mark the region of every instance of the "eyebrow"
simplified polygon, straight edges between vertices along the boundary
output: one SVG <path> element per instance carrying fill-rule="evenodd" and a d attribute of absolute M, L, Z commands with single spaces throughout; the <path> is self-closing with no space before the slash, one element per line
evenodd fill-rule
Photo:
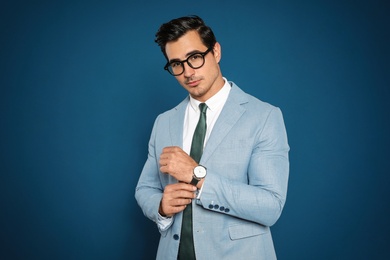
<path fill-rule="evenodd" d="M 203 52 L 198 50 L 194 50 L 192 51 L 187 53 L 185 57 L 187 58 L 192 55 L 197 53 L 201 53 Z M 185 61 L 184 60 L 176 59 L 172 59 L 168 61 L 170 62 L 169 63 L 181 61 Z"/>

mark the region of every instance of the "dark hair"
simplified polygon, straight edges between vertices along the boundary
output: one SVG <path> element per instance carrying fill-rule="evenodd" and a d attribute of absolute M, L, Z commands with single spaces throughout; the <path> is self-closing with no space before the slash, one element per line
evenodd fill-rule
<path fill-rule="evenodd" d="M 187 16 L 175 19 L 161 25 L 156 34 L 155 42 L 160 46 L 161 50 L 167 59 L 165 48 L 168 42 L 175 41 L 191 30 L 196 30 L 199 34 L 203 44 L 208 48 L 214 47 L 216 40 L 215 36 L 211 28 L 207 26 L 201 18 L 195 15 L 191 16 Z"/>

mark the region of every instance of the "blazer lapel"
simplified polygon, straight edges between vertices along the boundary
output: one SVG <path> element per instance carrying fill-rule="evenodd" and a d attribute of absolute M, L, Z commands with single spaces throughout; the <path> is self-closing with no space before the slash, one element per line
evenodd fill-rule
<path fill-rule="evenodd" d="M 214 126 L 211 134 L 208 140 L 202 155 L 201 162 L 206 162 L 212 154 L 239 119 L 245 111 L 245 108 L 240 105 L 249 101 L 245 97 L 244 92 L 240 89 L 233 83 L 232 88 L 229 94 L 229 96 Z"/>
<path fill-rule="evenodd" d="M 189 97 L 185 99 L 178 105 L 174 108 L 175 112 L 171 117 L 170 120 L 169 128 L 171 143 L 172 146 L 178 146 L 182 148 L 183 146 L 183 125 L 185 113 L 186 108 L 189 101 Z"/>

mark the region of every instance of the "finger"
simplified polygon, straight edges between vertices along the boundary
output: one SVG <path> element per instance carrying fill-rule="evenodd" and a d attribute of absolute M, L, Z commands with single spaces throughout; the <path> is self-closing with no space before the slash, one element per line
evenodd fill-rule
<path fill-rule="evenodd" d="M 160 165 L 162 161 L 167 162 L 169 159 L 170 158 L 168 154 L 167 153 L 163 153 L 159 156 L 161 157 L 159 159 Z"/>
<path fill-rule="evenodd" d="M 165 187 L 165 190 L 170 191 L 186 190 L 187 191 L 193 192 L 197 190 L 197 188 L 193 185 L 187 183 L 181 182 L 177 182 L 179 183 L 170 184 Z"/>
<path fill-rule="evenodd" d="M 160 158 L 159 162 L 160 166 L 166 166 L 168 164 L 168 160 L 166 159 L 164 159 Z"/>
<path fill-rule="evenodd" d="M 172 146 L 166 146 L 168 147 L 164 147 L 162 150 L 162 154 L 169 153 L 170 153 L 171 149 L 172 151 Z"/>
<path fill-rule="evenodd" d="M 168 174 L 169 172 L 169 168 L 166 166 L 160 166 L 159 170 L 160 168 L 160 172 L 165 173 L 163 174 Z"/>
<path fill-rule="evenodd" d="M 189 203 L 194 199 L 196 198 L 196 194 L 192 189 L 191 191 L 185 190 L 174 190 L 166 189 L 163 194 L 162 203 L 163 207 L 170 206 L 174 206 L 185 205 Z"/>
<path fill-rule="evenodd" d="M 188 205 L 183 205 L 185 206 L 170 207 L 168 210 L 169 214 L 168 212 L 169 215 L 173 215 L 178 213 L 184 210 L 187 206 Z"/>
<path fill-rule="evenodd" d="M 186 206 L 192 202 L 192 199 L 182 199 L 184 198 L 176 199 L 171 199 L 163 198 L 161 202 L 161 210 L 164 214 L 165 215 L 171 215 L 181 211 L 185 209 Z"/>
<path fill-rule="evenodd" d="M 183 211 L 186 207 L 187 205 L 172 206 L 162 203 L 161 206 L 161 213 L 162 211 L 163 215 L 168 216 L 170 217 L 179 212 Z"/>
<path fill-rule="evenodd" d="M 166 146 L 168 147 L 164 147 L 162 151 L 162 153 L 170 153 L 183 151 L 180 147 L 176 146 Z"/>
<path fill-rule="evenodd" d="M 176 191 L 172 193 L 172 198 L 183 199 L 192 199 L 196 197 L 196 195 L 194 191 L 180 190 L 178 191 Z"/>
<path fill-rule="evenodd" d="M 169 202 L 170 206 L 175 207 L 185 206 L 191 203 L 192 201 L 192 199 L 187 199 L 182 198 L 178 199 L 174 199 Z"/>
<path fill-rule="evenodd" d="M 169 200 L 163 199 L 162 203 L 164 206 L 171 207 L 182 207 L 187 205 L 191 203 L 192 203 L 193 198 L 176 198 L 172 199 L 167 199 Z"/>

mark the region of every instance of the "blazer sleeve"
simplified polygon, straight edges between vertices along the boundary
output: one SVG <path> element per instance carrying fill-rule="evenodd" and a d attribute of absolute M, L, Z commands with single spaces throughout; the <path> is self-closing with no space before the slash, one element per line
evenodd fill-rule
<path fill-rule="evenodd" d="M 160 231 L 164 231 L 172 225 L 172 218 L 168 221 L 163 219 L 159 214 L 158 211 L 163 192 L 163 188 L 160 177 L 159 171 L 158 158 L 155 147 L 156 143 L 156 136 L 159 123 L 160 115 L 155 121 L 149 142 L 148 149 L 148 156 L 142 171 L 138 182 L 136 187 L 135 196 L 136 199 L 145 216 L 156 223 Z"/>
<path fill-rule="evenodd" d="M 233 167 L 228 168 L 220 167 L 214 167 L 208 168 L 208 173 L 205 179 L 201 196 L 196 203 L 206 209 L 214 211 L 220 214 L 226 214 L 246 220 L 268 226 L 273 225 L 279 217 L 285 204 L 289 171 L 289 164 L 288 153 L 289 149 L 285 127 L 282 114 L 279 108 L 273 107 L 269 112 L 264 123 L 256 135 L 253 146 L 247 149 L 253 149 L 247 152 L 249 154 L 247 168 L 242 170 L 243 173 L 233 173 L 225 174 L 229 171 L 234 171 Z M 241 181 L 234 180 L 225 176 L 232 176 L 235 174 L 246 174 L 246 183 Z M 237 154 L 243 151 L 236 148 Z"/>

